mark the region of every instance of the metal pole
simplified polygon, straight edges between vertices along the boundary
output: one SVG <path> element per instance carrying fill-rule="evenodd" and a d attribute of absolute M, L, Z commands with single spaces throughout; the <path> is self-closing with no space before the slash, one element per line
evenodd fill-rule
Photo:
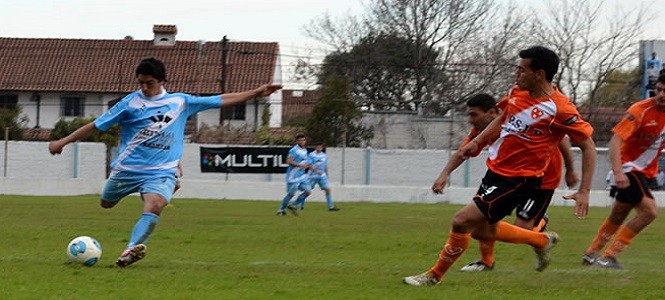
<path fill-rule="evenodd" d="M 470 163 L 468 159 L 464 162 L 465 169 L 464 170 L 464 187 L 469 187 L 470 183 Z"/>
<path fill-rule="evenodd" d="M 347 107 L 345 102 L 344 105 L 345 103 L 343 114 L 343 128 L 342 153 L 341 180 L 341 184 L 344 185 L 345 183 L 345 156 L 347 140 Z"/>
<path fill-rule="evenodd" d="M 225 181 L 228 181 L 229 179 L 229 172 L 227 169 L 227 172 L 225 174 Z M 230 148 L 228 143 L 226 144 L 227 148 L 227 154 L 228 152 L 228 148 Z"/>
<path fill-rule="evenodd" d="M 222 58 L 221 56 L 222 64 L 222 72 L 220 82 L 220 93 L 222 94 L 226 93 L 227 88 L 226 86 L 228 74 L 228 40 L 226 34 L 222 40 Z M 220 108 L 220 113 L 219 124 L 223 126 L 224 114 L 224 108 Z"/>
<path fill-rule="evenodd" d="M 73 178 L 79 178 L 78 174 L 79 172 L 79 144 L 77 141 L 73 146 L 74 151 L 73 166 Z"/>
<path fill-rule="evenodd" d="M 8 153 L 8 149 L 9 131 L 9 127 L 6 127 L 5 129 L 4 136 L 5 140 L 4 155 L 4 177 L 7 177 L 7 171 Z"/>
<path fill-rule="evenodd" d="M 371 147 L 367 146 L 365 150 L 365 185 L 370 185 L 371 171 Z"/>
<path fill-rule="evenodd" d="M 453 150 L 454 127 L 455 108 L 453 104 L 450 111 L 451 114 L 449 130 L 449 134 L 448 157 L 448 162 L 452 158 Z M 447 186 L 451 186 L 451 182 L 449 179 L 447 182 Z"/>

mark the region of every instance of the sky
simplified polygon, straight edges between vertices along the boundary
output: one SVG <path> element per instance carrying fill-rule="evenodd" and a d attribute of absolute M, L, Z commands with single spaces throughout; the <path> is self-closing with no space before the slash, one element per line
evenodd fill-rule
<path fill-rule="evenodd" d="M 153 37 L 152 26 L 156 24 L 177 25 L 178 33 L 175 40 L 200 41 L 220 41 L 225 35 L 232 41 L 279 42 L 284 65 L 288 64 L 289 58 L 295 56 L 312 55 L 315 59 L 320 58 L 308 50 L 322 47 L 316 41 L 304 35 L 301 29 L 313 19 L 327 13 L 334 17 L 349 14 L 360 15 L 364 10 L 366 1 L 360 0 L 201 0 L 184 1 L 178 0 L 144 1 L 137 0 L 0 0 L 0 37 L 51 38 L 120 39 L 130 35 L 138 40 L 149 40 Z M 665 0 L 606 0 L 608 7 L 620 4 L 626 8 L 627 3 L 636 6 L 640 4 L 648 5 L 655 18 L 653 24 L 645 34 L 645 39 L 665 39 L 665 26 L 658 26 L 654 24 L 665 24 Z M 520 4 L 541 5 L 543 0 L 517 0 Z"/>

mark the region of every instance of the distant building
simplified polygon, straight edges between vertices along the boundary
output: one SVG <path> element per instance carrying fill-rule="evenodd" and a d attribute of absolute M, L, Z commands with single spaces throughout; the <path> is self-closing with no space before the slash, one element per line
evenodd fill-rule
<path fill-rule="evenodd" d="M 130 36 L 116 40 L 40 38 L 0 38 L 0 108 L 12 108 L 19 104 L 29 119 L 28 127 L 50 129 L 60 119 L 68 120 L 77 117 L 97 117 L 125 95 L 138 89 L 134 68 L 142 58 L 154 57 L 164 61 L 167 67 L 167 81 L 165 86 L 168 91 L 205 95 L 219 94 L 224 86 L 226 92 L 236 92 L 254 88 L 265 83 L 282 83 L 278 43 L 180 41 L 176 39 L 177 29 L 175 25 L 154 25 L 154 40 L 137 40 Z M 207 110 L 192 118 L 190 127 L 196 128 L 202 123 L 217 125 L 222 121 L 232 126 L 252 128 L 261 120 L 255 120 L 256 112 L 262 112 L 264 103 L 270 103 L 270 127 L 280 127 L 282 115 L 282 93 L 271 94 L 269 101 L 253 101 L 224 110 Z M 36 139 L 41 135 L 34 130 L 29 134 Z"/>
<path fill-rule="evenodd" d="M 303 117 L 311 114 L 315 105 L 320 100 L 321 94 L 321 90 L 284 90 L 282 94 L 283 99 L 282 120 L 287 121 L 288 118 L 297 117 Z"/>

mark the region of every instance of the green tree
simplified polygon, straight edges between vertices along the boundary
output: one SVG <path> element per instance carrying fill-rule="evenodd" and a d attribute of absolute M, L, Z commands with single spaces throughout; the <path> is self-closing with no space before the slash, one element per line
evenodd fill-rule
<path fill-rule="evenodd" d="M 22 133 L 28 120 L 26 116 L 21 114 L 22 110 L 20 106 L 17 105 L 14 109 L 10 109 L 0 108 L 0 137 L 4 138 L 6 128 L 9 128 L 9 140 L 22 140 Z"/>
<path fill-rule="evenodd" d="M 354 101 L 361 107 L 372 110 L 385 110 L 414 111 L 424 99 L 433 98 L 437 91 L 437 87 L 444 78 L 436 60 L 439 55 L 437 51 L 416 45 L 412 40 L 402 38 L 396 35 L 380 34 L 366 36 L 348 52 L 337 52 L 329 54 L 324 60 L 319 77 L 320 82 L 325 82 L 332 77 L 344 77 L 350 80 L 350 92 Z"/>
<path fill-rule="evenodd" d="M 334 77 L 328 79 L 323 87 L 323 92 L 320 100 L 314 107 L 306 127 L 306 131 L 309 138 L 313 141 L 319 141 L 324 143 L 329 146 L 337 146 L 344 145 L 354 147 L 362 146 L 362 142 L 373 138 L 373 132 L 372 128 L 367 128 L 361 125 L 359 121 L 362 117 L 362 112 L 356 104 L 348 99 L 348 93 L 349 85 L 348 80 L 338 77 Z"/>

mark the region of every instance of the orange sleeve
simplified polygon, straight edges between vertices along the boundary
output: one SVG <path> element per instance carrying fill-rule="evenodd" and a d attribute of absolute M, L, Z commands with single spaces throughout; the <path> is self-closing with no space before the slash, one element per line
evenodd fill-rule
<path fill-rule="evenodd" d="M 581 116 L 572 102 L 566 101 L 565 103 L 558 105 L 559 112 L 558 112 L 554 121 L 554 126 L 556 126 L 563 129 L 570 138 L 573 143 L 585 140 L 591 136 L 593 132 L 593 127 L 587 122 L 582 119 Z"/>
<path fill-rule="evenodd" d="M 632 105 L 626 112 L 622 120 L 613 127 L 612 132 L 620 137 L 624 140 L 628 139 L 634 132 L 638 129 L 641 122 L 641 116 L 642 110 L 640 106 Z"/>
<path fill-rule="evenodd" d="M 465 138 L 459 147 L 458 150 L 465 146 L 466 145 L 474 138 L 479 134 L 479 131 L 474 128 L 472 128 L 470 132 Z M 477 151 L 472 154 L 471 153 L 471 157 L 475 157 L 479 155 L 482 150 L 483 149 L 484 149 L 487 144 L 488 143 L 484 143 L 478 145 Z"/>

